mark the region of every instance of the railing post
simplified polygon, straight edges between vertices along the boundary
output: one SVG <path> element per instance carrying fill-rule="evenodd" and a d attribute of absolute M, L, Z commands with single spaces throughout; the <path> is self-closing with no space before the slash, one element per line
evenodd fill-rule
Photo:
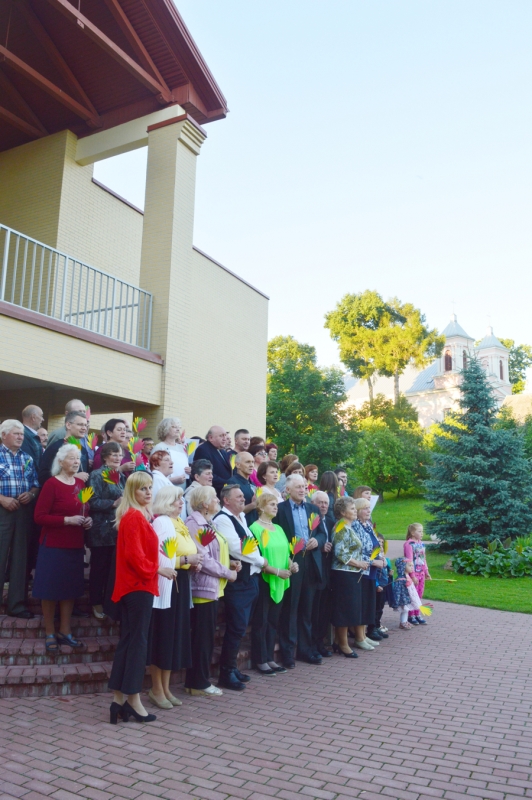
<path fill-rule="evenodd" d="M 149 296 L 149 300 L 148 323 L 147 342 L 145 346 L 147 350 L 150 350 L 151 338 L 152 314 L 152 310 L 153 296 L 150 292 Z"/>
<path fill-rule="evenodd" d="M 60 316 L 60 320 L 64 322 L 64 316 L 66 296 L 66 290 L 68 270 L 68 263 L 69 259 L 67 255 L 63 253 L 64 261 L 63 280 L 63 284 L 61 294 Z"/>
<path fill-rule="evenodd" d="M 6 228 L 6 233 L 4 245 L 4 250 L 2 262 L 2 273 L 0 291 L 0 300 L 4 300 L 6 282 L 7 278 L 8 259 L 9 251 L 10 240 L 10 236 L 11 230 Z"/>

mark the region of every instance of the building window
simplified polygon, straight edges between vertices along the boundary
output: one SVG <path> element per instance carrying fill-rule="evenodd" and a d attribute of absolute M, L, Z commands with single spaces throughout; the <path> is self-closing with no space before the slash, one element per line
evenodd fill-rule
<path fill-rule="evenodd" d="M 463 369 L 466 369 L 467 365 L 467 354 L 465 350 L 463 352 Z"/>
<path fill-rule="evenodd" d="M 452 357 L 451 352 L 450 350 L 446 350 L 444 356 L 444 372 L 448 372 L 452 371 Z"/>
<path fill-rule="evenodd" d="M 502 358 L 499 363 L 500 378 L 502 382 L 504 379 L 504 372 Z"/>

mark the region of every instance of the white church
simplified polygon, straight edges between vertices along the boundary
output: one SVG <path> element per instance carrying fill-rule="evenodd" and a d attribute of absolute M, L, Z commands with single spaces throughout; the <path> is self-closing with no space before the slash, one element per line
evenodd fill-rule
<path fill-rule="evenodd" d="M 499 405 L 511 394 L 512 388 L 509 379 L 509 351 L 497 338 L 490 327 L 482 340 L 475 346 L 473 338 L 466 333 L 454 315 L 443 332 L 446 340 L 441 356 L 425 369 L 421 371 L 409 365 L 400 378 L 399 386 L 400 390 L 417 410 L 420 424 L 425 427 L 442 420 L 449 411 L 457 410 L 460 393 L 459 387 L 461 379 L 460 373 L 464 366 L 469 355 L 475 353 L 480 359 L 492 386 L 494 395 Z M 367 382 L 351 380 L 346 383 L 347 405 L 352 405 L 358 408 L 369 399 Z M 374 396 L 381 394 L 393 400 L 393 379 L 379 376 L 374 381 Z"/>

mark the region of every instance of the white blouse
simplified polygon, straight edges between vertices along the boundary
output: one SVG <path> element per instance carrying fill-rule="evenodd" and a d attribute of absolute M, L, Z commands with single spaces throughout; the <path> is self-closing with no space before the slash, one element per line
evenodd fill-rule
<path fill-rule="evenodd" d="M 184 475 L 186 478 L 185 468 L 190 466 L 187 454 L 184 446 L 180 444 L 176 445 L 169 445 L 164 442 L 160 442 L 153 448 L 152 453 L 163 450 L 167 452 L 171 455 L 173 464 L 172 478 L 180 477 Z M 186 485 L 186 480 L 181 484 L 174 484 L 180 486 L 184 489 Z"/>
<path fill-rule="evenodd" d="M 153 527 L 159 539 L 159 568 L 167 567 L 175 570 L 175 557 L 172 559 L 167 558 L 160 550 L 160 546 L 165 539 L 170 538 L 174 538 L 176 534 L 174 526 L 171 520 L 168 516 L 160 516 L 155 519 L 153 523 Z M 171 597 L 173 585 L 173 581 L 159 575 L 158 579 L 159 597 L 154 597 L 153 608 L 162 609 L 168 609 L 171 605 Z"/>

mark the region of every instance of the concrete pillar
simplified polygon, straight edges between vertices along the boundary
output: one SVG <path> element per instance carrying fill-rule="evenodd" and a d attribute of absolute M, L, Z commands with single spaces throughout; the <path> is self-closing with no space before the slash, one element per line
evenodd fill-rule
<path fill-rule="evenodd" d="M 150 430 L 156 420 L 168 416 L 179 416 L 185 424 L 194 417 L 194 399 L 202 379 L 192 337 L 193 314 L 197 309 L 192 308 L 191 295 L 193 260 L 193 236 L 196 166 L 196 159 L 206 135 L 197 123 L 185 115 L 148 127 L 148 158 L 140 278 L 140 286 L 154 294 L 151 349 L 164 357 L 162 400 L 158 413 L 144 411 L 150 422 Z"/>

